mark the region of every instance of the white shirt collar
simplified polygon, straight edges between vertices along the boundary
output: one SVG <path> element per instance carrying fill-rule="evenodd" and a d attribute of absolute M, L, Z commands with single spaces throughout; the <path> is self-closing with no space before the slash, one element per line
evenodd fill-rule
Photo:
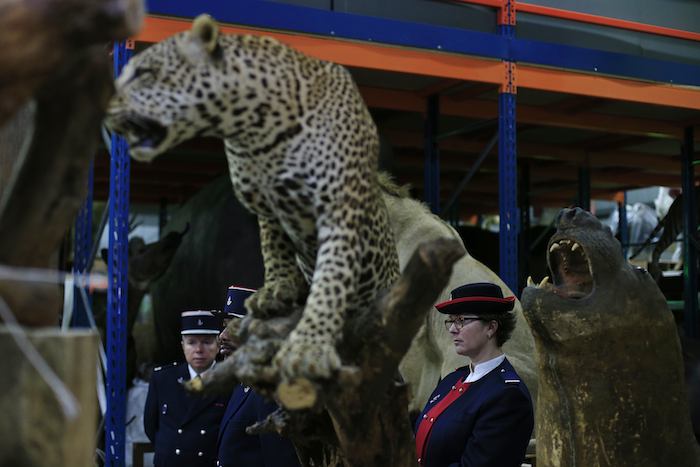
<path fill-rule="evenodd" d="M 469 383 L 477 381 L 496 368 L 505 360 L 505 354 L 498 355 L 499 356 L 476 365 L 473 367 L 473 371 L 469 374 L 465 380 L 466 383 Z"/>
<path fill-rule="evenodd" d="M 188 364 L 188 369 L 190 377 L 190 380 L 194 379 L 198 374 L 191 366 L 191 365 Z M 210 367 L 203 371 L 207 371 L 211 369 L 216 363 L 216 361 L 214 361 Z"/>

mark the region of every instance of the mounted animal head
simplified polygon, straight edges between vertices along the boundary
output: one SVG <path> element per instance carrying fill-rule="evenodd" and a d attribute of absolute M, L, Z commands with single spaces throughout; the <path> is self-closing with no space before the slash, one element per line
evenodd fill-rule
<path fill-rule="evenodd" d="M 557 342 L 589 336 L 604 336 L 608 328 L 616 326 L 628 327 L 631 317 L 624 311 L 632 308 L 650 310 L 656 308 L 650 305 L 655 302 L 659 314 L 667 310 L 664 298 L 651 277 L 644 269 L 634 268 L 623 258 L 620 243 L 614 238 L 610 229 L 588 212 L 576 208 L 562 210 L 558 219 L 558 230 L 549 241 L 547 259 L 552 281 L 536 287 L 532 284 L 523 291 L 522 300 L 523 308 L 534 334 L 546 342 Z M 638 308 L 633 305 L 638 302 L 642 302 Z M 653 320 L 653 316 L 646 317 Z"/>
<path fill-rule="evenodd" d="M 207 15 L 201 15 L 194 22 L 191 30 L 174 35 L 134 56 L 124 68 L 116 84 L 117 91 L 108 108 L 106 124 L 115 131 L 124 135 L 129 142 L 131 154 L 136 160 L 149 161 L 173 146 L 196 136 L 209 136 L 236 140 L 236 144 L 244 147 L 274 137 L 269 128 L 284 128 L 285 115 L 298 111 L 298 103 L 285 97 L 294 86 L 284 65 L 288 68 L 296 66 L 283 59 L 292 51 L 273 39 L 255 36 L 221 35 L 215 21 Z"/>

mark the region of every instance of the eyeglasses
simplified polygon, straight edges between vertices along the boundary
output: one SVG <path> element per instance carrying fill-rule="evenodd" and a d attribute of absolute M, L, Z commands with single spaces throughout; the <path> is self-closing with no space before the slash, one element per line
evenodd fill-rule
<path fill-rule="evenodd" d="M 472 322 L 477 321 L 482 321 L 484 318 L 476 317 L 461 317 L 461 318 L 450 320 L 452 319 L 445 320 L 444 322 L 446 330 L 449 331 L 453 324 L 458 331 L 466 325 Z"/>

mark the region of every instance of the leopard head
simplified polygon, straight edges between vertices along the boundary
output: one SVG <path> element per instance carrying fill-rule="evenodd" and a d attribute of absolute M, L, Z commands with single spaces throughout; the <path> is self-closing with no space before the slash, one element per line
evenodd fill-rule
<path fill-rule="evenodd" d="M 209 15 L 200 15 L 193 23 L 191 30 L 174 35 L 134 56 L 126 65 L 116 82 L 116 93 L 109 105 L 106 123 L 112 130 L 123 135 L 129 143 L 131 155 L 137 160 L 148 161 L 172 147 L 195 136 L 217 136 L 221 131 L 221 114 L 226 99 L 221 86 L 224 67 L 218 26 Z"/>

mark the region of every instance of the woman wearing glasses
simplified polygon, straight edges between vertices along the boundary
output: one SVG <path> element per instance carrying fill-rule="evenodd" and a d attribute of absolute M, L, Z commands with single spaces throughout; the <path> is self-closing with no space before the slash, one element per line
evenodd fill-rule
<path fill-rule="evenodd" d="M 475 283 L 461 286 L 451 291 L 451 300 L 435 305 L 438 311 L 447 315 L 445 326 L 452 337 L 456 352 L 470 359 L 470 365 L 458 369 L 440 381 L 416 423 L 416 447 L 419 465 L 429 467 L 457 466 L 482 467 L 520 467 L 534 426 L 533 410 L 530 394 L 501 349 L 514 330 L 516 319 L 512 312 L 515 300 L 513 296 L 504 298 L 500 287 L 491 283 Z"/>

